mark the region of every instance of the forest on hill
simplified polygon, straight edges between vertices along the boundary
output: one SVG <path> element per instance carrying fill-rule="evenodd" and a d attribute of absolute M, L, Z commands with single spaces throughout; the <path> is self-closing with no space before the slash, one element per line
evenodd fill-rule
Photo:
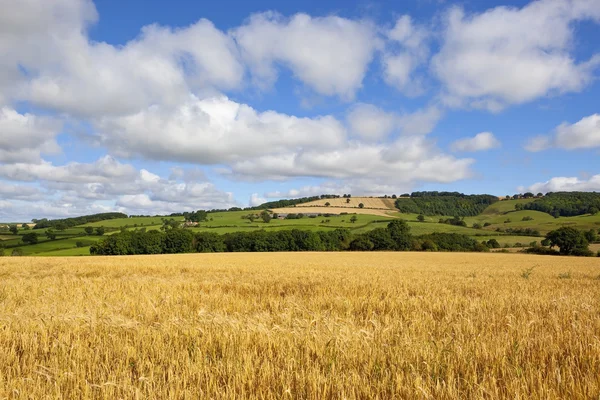
<path fill-rule="evenodd" d="M 456 192 L 414 192 L 409 199 L 403 198 L 397 199 L 395 204 L 399 211 L 403 213 L 409 213 L 420 214 L 430 216 L 440 215 L 451 216 L 466 217 L 479 215 L 490 205 L 500 200 L 497 196 L 487 195 L 468 195 Z"/>
<path fill-rule="evenodd" d="M 594 215 L 598 213 L 600 209 L 600 193 L 594 192 L 556 192 L 552 193 L 547 193 L 545 196 L 527 204 L 519 205 L 520 209 L 539 211 L 549 214 L 555 217 L 566 217 L 590 214 Z"/>

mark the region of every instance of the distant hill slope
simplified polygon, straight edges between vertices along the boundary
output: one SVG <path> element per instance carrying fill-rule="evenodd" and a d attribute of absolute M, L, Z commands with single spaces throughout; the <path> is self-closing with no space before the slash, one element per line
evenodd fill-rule
<path fill-rule="evenodd" d="M 328 207 L 335 208 L 359 208 L 360 204 L 363 204 L 363 208 L 372 209 L 391 210 L 395 210 L 394 199 L 388 198 L 362 197 L 353 197 L 349 198 L 344 198 L 322 199 L 317 200 L 305 203 L 302 204 L 302 207 L 326 207 L 326 203 L 330 203 Z"/>

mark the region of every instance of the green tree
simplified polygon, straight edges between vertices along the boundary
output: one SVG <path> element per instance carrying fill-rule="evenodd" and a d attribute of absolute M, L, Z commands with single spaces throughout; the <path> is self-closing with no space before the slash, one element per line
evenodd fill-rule
<path fill-rule="evenodd" d="M 550 232 L 545 236 L 550 242 L 550 248 L 557 246 L 561 255 L 577 255 L 589 252 L 589 244 L 583 232 L 571 227 L 562 227 L 558 229 Z"/>
<path fill-rule="evenodd" d="M 420 222 L 424 222 L 425 220 L 425 216 L 423 214 L 419 214 L 417 217 L 417 220 Z"/>
<path fill-rule="evenodd" d="M 95 229 L 96 235 L 99 236 L 103 236 L 105 233 L 105 228 L 103 227 L 99 227 Z"/>
<path fill-rule="evenodd" d="M 172 229 L 167 231 L 165 235 L 164 248 L 164 253 L 171 254 L 191 252 L 193 248 L 193 244 L 194 236 L 192 232 L 188 230 L 180 229 Z"/>
<path fill-rule="evenodd" d="M 92 235 L 94 231 L 94 228 L 89 226 L 87 227 L 85 227 L 84 230 L 87 235 Z"/>
<path fill-rule="evenodd" d="M 346 202 L 347 204 L 351 202 L 351 199 L 350 198 L 346 198 Z"/>
<path fill-rule="evenodd" d="M 38 243 L 38 234 L 35 232 L 31 232 L 24 235 L 23 235 L 21 239 L 23 243 L 28 244 L 33 244 L 31 245 Z"/>
<path fill-rule="evenodd" d="M 391 239 L 395 242 L 395 249 L 403 251 L 411 249 L 412 240 L 412 236 L 410 232 L 410 226 L 403 220 L 394 220 L 388 224 L 386 229 L 389 231 Z"/>
<path fill-rule="evenodd" d="M 350 250 L 355 251 L 369 251 L 373 250 L 374 244 L 367 237 L 363 236 L 359 236 L 359 237 L 353 240 L 350 244 Z"/>
<path fill-rule="evenodd" d="M 356 215 L 354 215 L 350 218 L 350 222 L 353 223 L 357 222 L 358 219 Z"/>
<path fill-rule="evenodd" d="M 362 209 L 363 207 L 364 209 L 364 205 L 365 204 L 361 203 L 357 206 Z"/>
<path fill-rule="evenodd" d="M 395 250 L 395 243 L 392 239 L 389 230 L 382 228 L 377 228 L 367 233 L 368 240 L 372 242 L 373 246 L 372 250 L 382 251 L 391 250 Z"/>
<path fill-rule="evenodd" d="M 486 242 L 486 245 L 487 247 L 496 249 L 501 247 L 501 246 L 497 240 L 493 238 Z"/>
<path fill-rule="evenodd" d="M 25 230 L 29 230 L 30 228 L 28 224 L 24 223 L 20 226 Z"/>
<path fill-rule="evenodd" d="M 329 207 L 331 205 L 330 202 L 326 202 L 325 205 L 327 207 Z"/>
<path fill-rule="evenodd" d="M 589 243 L 593 243 L 597 241 L 598 239 L 598 235 L 594 229 L 590 229 L 590 230 L 585 232 L 584 235 L 586 239 Z"/>
<path fill-rule="evenodd" d="M 16 235 L 17 233 L 18 235 L 18 229 L 17 225 L 10 225 L 9 230 L 12 233 Z"/>
<path fill-rule="evenodd" d="M 53 229 L 47 229 L 45 233 L 45 235 L 48 239 L 53 240 L 55 240 L 57 236 Z"/>
<path fill-rule="evenodd" d="M 266 210 L 265 210 L 261 212 L 260 216 L 264 223 L 268 223 L 270 222 L 272 218 L 270 213 Z"/>

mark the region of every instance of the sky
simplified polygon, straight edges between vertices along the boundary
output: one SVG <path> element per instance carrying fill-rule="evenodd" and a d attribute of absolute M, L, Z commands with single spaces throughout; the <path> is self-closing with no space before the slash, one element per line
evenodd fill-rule
<path fill-rule="evenodd" d="M 409 0 L 405 1 L 277 1 L 273 0 L 200 2 L 192 0 L 0 0 L 0 221 L 20 221 L 118 211 L 133 215 L 153 215 L 194 210 L 253 206 L 269 200 L 331 193 L 374 196 L 428 190 L 486 193 L 502 196 L 527 191 L 600 191 L 600 0 L 476 1 Z"/>

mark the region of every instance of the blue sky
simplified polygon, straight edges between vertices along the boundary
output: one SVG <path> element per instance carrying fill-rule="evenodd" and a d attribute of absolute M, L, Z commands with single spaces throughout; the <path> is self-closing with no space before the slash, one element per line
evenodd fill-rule
<path fill-rule="evenodd" d="M 191 1 L 0 0 L 0 220 L 23 220 L 111 211 L 146 214 L 253 205 L 269 199 L 331 193 L 361 195 L 398 194 L 415 190 L 446 190 L 503 195 L 526 191 L 543 192 L 563 190 L 600 191 L 600 173 L 597 160 L 600 153 L 600 0 L 478 1 L 303 1 L 203 2 Z"/>

